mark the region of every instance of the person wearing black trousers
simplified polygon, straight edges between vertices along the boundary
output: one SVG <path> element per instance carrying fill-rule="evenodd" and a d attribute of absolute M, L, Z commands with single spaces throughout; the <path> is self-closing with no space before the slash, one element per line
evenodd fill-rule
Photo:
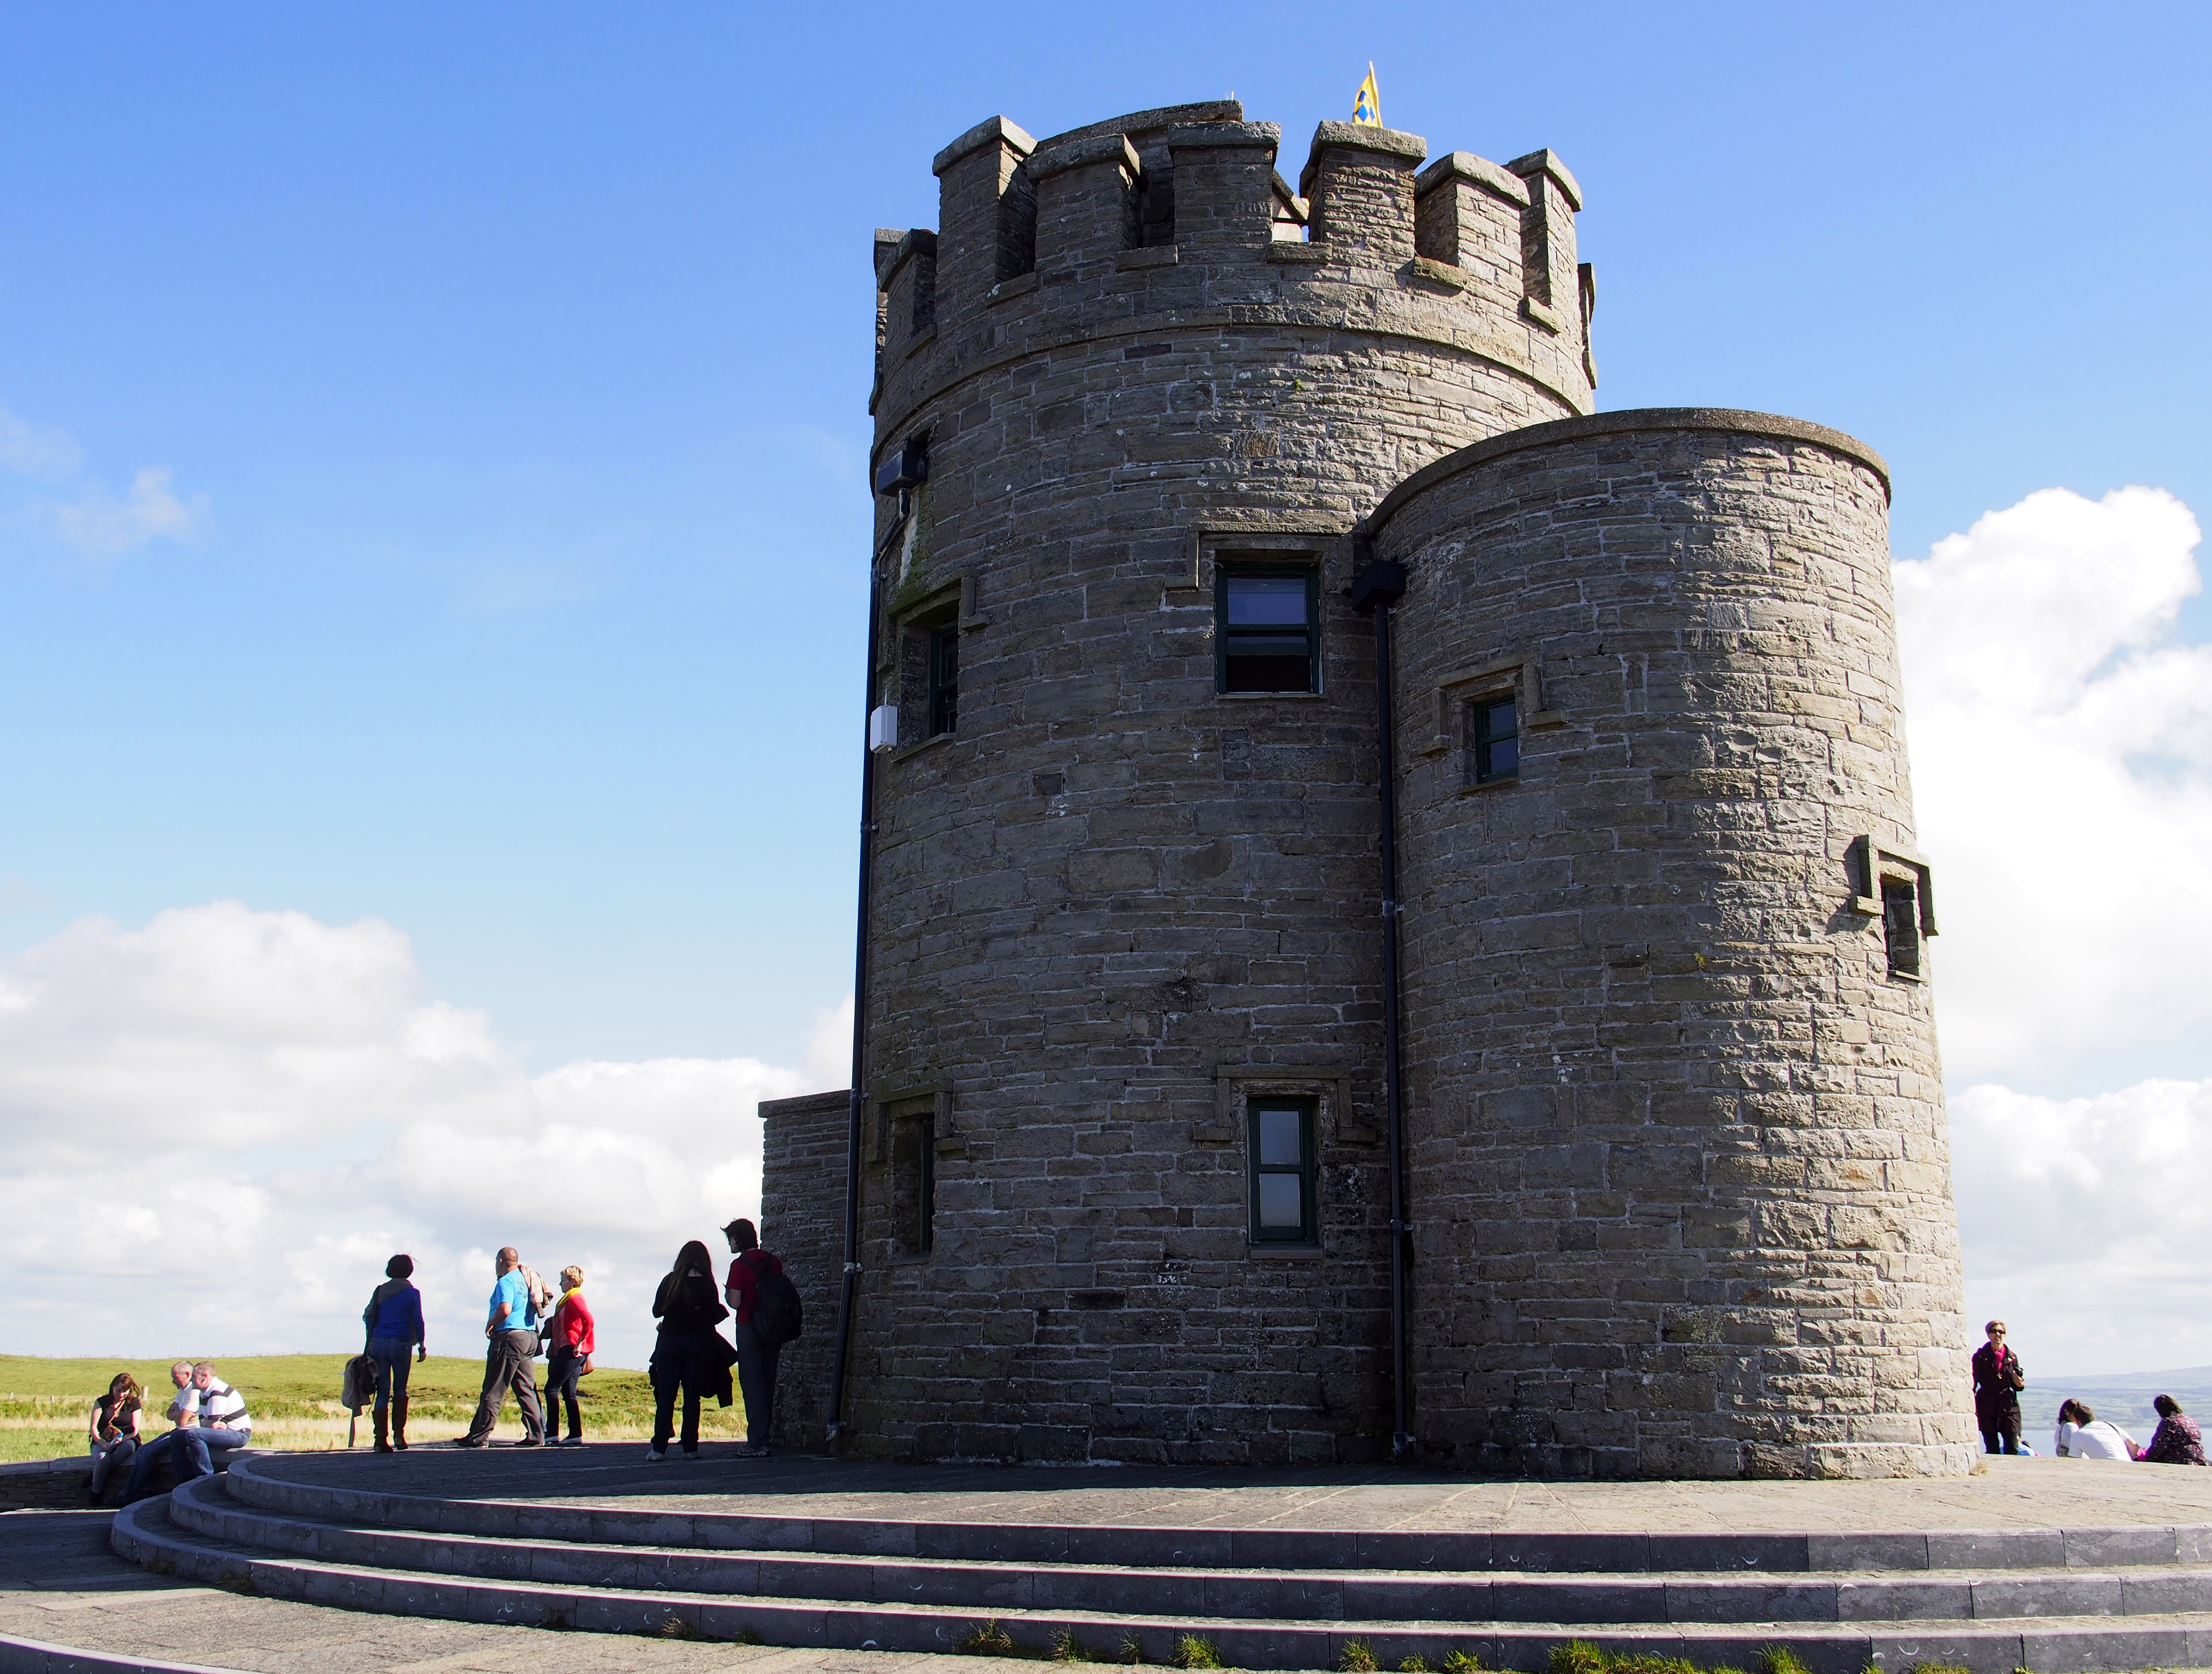
<path fill-rule="evenodd" d="M 671 1271 L 661 1281 L 652 1311 L 661 1322 L 648 1370 L 656 1400 L 656 1416 L 648 1460 L 662 1461 L 673 1428 L 674 1405 L 680 1387 L 684 1401 L 681 1440 L 684 1459 L 697 1458 L 701 1400 L 704 1394 L 726 1388 L 735 1353 L 714 1328 L 729 1313 L 715 1293 L 712 1259 L 704 1244 L 694 1240 L 684 1245 Z"/>
<path fill-rule="evenodd" d="M 2007 1326 L 2002 1320 L 1990 1320 L 1984 1328 L 1988 1340 L 1972 1356 L 1972 1364 L 1977 1422 L 1988 1453 L 2018 1454 L 2021 1421 L 2019 1392 L 2025 1386 L 2024 1367 L 2007 1344 Z"/>

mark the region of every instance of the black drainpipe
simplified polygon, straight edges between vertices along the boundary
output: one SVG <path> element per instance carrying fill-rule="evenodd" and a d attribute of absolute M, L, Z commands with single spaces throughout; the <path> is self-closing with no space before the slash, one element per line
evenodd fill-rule
<path fill-rule="evenodd" d="M 1356 610 L 1372 613 L 1375 631 L 1383 956 L 1384 1089 L 1389 1193 L 1393 1411 L 1393 1459 L 1402 1459 L 1412 1447 L 1407 1301 L 1412 1227 L 1407 1217 L 1404 1186 L 1397 880 L 1396 872 L 1390 612 L 1407 586 L 1404 567 L 1395 561 L 1371 559 L 1371 542 L 1362 538 L 1356 546 L 1357 555 L 1367 559 L 1354 580 L 1351 600 Z"/>
<path fill-rule="evenodd" d="M 878 695 L 876 682 L 881 631 L 878 586 L 882 558 L 904 531 L 914 510 L 913 490 L 926 473 L 926 456 L 917 445 L 892 456 L 878 474 L 878 493 L 898 492 L 898 513 L 888 533 L 872 555 L 868 576 L 868 626 L 863 731 L 864 755 L 859 840 L 854 1031 L 849 1093 L 843 1265 L 825 1440 L 834 1447 L 842 1435 L 843 1400 L 857 1282 L 861 1271 L 860 1245 L 860 1163 L 865 1089 L 865 1052 L 875 779 L 872 744 L 867 735 Z"/>

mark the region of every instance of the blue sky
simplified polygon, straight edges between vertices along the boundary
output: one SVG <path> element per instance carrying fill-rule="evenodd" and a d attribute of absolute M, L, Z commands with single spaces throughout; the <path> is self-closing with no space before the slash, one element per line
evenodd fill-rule
<path fill-rule="evenodd" d="M 402 925 L 438 992 L 490 1009 L 531 1059 L 773 1051 L 846 982 L 873 226 L 934 223 L 933 149 L 999 110 L 1040 136 L 1128 108 L 1237 93 L 1300 160 L 1315 120 L 1341 116 L 1372 58 L 1389 124 L 1499 159 L 1550 144 L 1585 185 L 1583 250 L 1598 266 L 1601 405 L 1715 403 L 1787 411 L 1851 430 L 1892 459 L 1902 555 L 2037 487 L 2154 483 L 2208 505 L 2206 12 L 2185 8 L 1206 8 L 1098 15 L 989 8 L 228 9 L 219 13 L 85 6 L 0 14 L 0 143 L 11 163 L 0 246 L 0 402 L 82 450 L 76 477 L 7 482 L 0 525 L 0 951 L 18 950 L 88 912 L 137 922 L 162 907 L 219 897 Z M 204 509 L 193 535 L 92 557 L 53 538 L 25 503 L 94 482 L 118 498 L 149 464 Z"/>
<path fill-rule="evenodd" d="M 2019 834 L 2034 877 L 1948 925 L 1937 987 L 1952 1064 L 2032 1108 L 2046 1146 L 2084 1157 L 2183 1108 L 2212 1137 L 2212 1010 L 2115 999 L 2072 1035 L 2023 1022 L 2065 971 L 2033 916 L 2130 861 L 2130 831 L 2186 858 L 2212 830 L 2212 605 L 2194 591 L 2194 527 L 2163 500 L 2106 500 L 2130 483 L 2212 509 L 2205 273 L 2212 268 L 2212 13 L 2201 7 L 1597 5 L 1564 7 L 811 8 L 9 7 L 0 22 L 0 1027 L 27 1087 L 167 1040 L 132 1110 L 285 1107 L 238 1165 L 259 1203 L 366 1201 L 354 1168 L 451 1172 L 395 1131 L 495 1131 L 519 1110 L 582 1136 L 722 1121 L 753 1097 L 843 1081 L 819 1018 L 850 986 L 875 227 L 935 224 L 934 150 L 994 112 L 1041 136 L 1132 109 L 1234 94 L 1283 130 L 1287 174 L 1375 63 L 1387 124 L 1501 161 L 1549 145 L 1585 188 L 1580 251 L 1597 266 L 1601 407 L 1711 404 L 1785 412 L 1853 432 L 1890 459 L 1901 559 L 2008 506 L 1930 587 L 1926 645 L 1961 643 L 1984 579 L 2037 553 L 2148 578 L 2133 616 L 2045 587 L 2034 609 L 2081 616 L 2076 650 L 2110 674 L 2158 640 L 2171 680 L 2125 688 L 2159 712 L 2148 731 L 2067 734 L 2075 785 L 2106 774 L 2108 825 L 2056 834 L 2068 810 L 2002 802 L 2055 756 L 2023 721 L 2008 781 L 1927 779 L 2017 715 L 1954 693 L 1920 775 L 1923 828 Z M 470 1290 L 490 1224 L 477 1206 L 422 1207 L 397 1187 L 342 1229 L 348 1262 L 415 1237 Z M 380 1058 L 325 1104 L 209 1063 L 210 1029 L 265 1068 L 296 1029 Z M 1981 1209 L 2031 1191 L 1998 1166 L 2030 1118 L 1960 1083 L 1971 1301 Z M 592 1256 L 641 1284 L 656 1262 L 672 1155 L 622 1187 L 637 1209 Z M 2205 988 L 2154 904 L 2117 942 L 2171 994 Z M 0 1133 L 121 1119 L 112 1088 L 76 1105 L 0 1090 Z M 2122 1358 L 2160 1352 L 2158 1310 L 2100 1339 L 2094 1296 L 2045 1328 Z M 99 1052 L 65 1046 L 127 972 L 160 971 L 159 1021 L 111 1004 Z M 58 1297 L 76 1249 L 26 1233 L 0 1251 Z M 79 1220 L 94 1200 L 21 1164 L 0 1186 Z M 2115 1197 L 2047 1209 L 2098 1239 L 2148 1212 Z M 83 1348 L 82 1331 L 15 1304 L 10 1340 Z M 467 1060 L 478 1080 L 428 1096 L 416 1071 Z M 321 992 L 351 1022 L 301 1023 L 287 1005 Z M 2058 706 L 2076 717 L 2115 707 L 2079 682 Z M 2212 868 L 2177 892 L 2212 917 Z"/>

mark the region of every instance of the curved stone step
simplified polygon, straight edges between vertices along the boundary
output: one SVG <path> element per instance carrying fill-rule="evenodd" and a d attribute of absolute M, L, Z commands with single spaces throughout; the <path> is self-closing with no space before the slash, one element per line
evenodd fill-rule
<path fill-rule="evenodd" d="M 141 1658 L 126 1653 L 92 1651 L 9 1635 L 0 1635 L 0 1674 L 240 1674 L 237 1670 Z"/>
<path fill-rule="evenodd" d="M 1066 1632 L 1104 1658 L 1133 1643 L 1147 1661 L 1167 1661 L 1183 1634 L 1202 1634 L 1230 1665 L 1255 1670 L 1335 1667 L 1350 1640 L 1364 1640 L 1384 1667 L 1418 1654 L 1435 1666 L 1452 1650 L 1469 1651 L 1494 1669 L 1542 1670 L 1553 1647 L 1570 1639 L 1592 1640 L 1613 1650 L 1686 1658 L 1705 1665 L 1749 1665 L 1761 1647 L 1778 1644 L 1796 1652 L 1816 1674 L 1855 1674 L 1869 1665 L 1900 1669 L 1926 1659 L 1956 1664 L 1984 1674 L 2007 1674 L 2020 1667 L 2081 1671 L 2084 1673 L 2212 1663 L 2212 1615 L 2125 1617 L 2034 1616 L 2009 1622 L 1692 1624 L 1529 1623 L 1508 1626 L 1426 1621 L 1296 1622 L 1041 1610 L 988 1611 L 1024 1650 L 1041 1652 Z M 933 1606 L 686 1593 L 472 1579 L 324 1562 L 218 1541 L 173 1523 L 166 1499 L 131 1507 L 116 1517 L 111 1537 L 118 1553 L 160 1570 L 262 1595 L 351 1609 L 468 1621 L 734 1640 L 745 1636 L 782 1646 L 953 1651 L 986 1612 Z"/>
<path fill-rule="evenodd" d="M 1881 1532 L 1676 1533 L 1491 1532 L 1146 1527 L 793 1517 L 499 1500 L 451 1499 L 301 1481 L 271 1469 L 277 1455 L 239 1458 L 226 1476 L 234 1497 L 264 1509 L 325 1521 L 501 1538 L 533 1538 L 605 1546 L 626 1545 L 1024 1563 L 1036 1562 L 1211 1568 L 1632 1574 L 1637 1573 L 2100 1569 L 2212 1562 L 2212 1525 Z M 744 1464 L 696 1467 L 728 1472 L 732 1493 L 745 1486 Z"/>
<path fill-rule="evenodd" d="M 337 1523 L 277 1513 L 243 1504 L 210 1478 L 178 1491 L 168 1502 L 171 1521 L 211 1540 L 331 1563 L 509 1581 L 682 1593 L 933 1606 L 975 1611 L 1066 1610 L 1207 1618 L 1570 1623 L 1705 1623 L 1920 1621 L 1980 1622 L 2035 1616 L 2124 1616 L 2212 1610 L 2212 1567 L 1990 1574 L 1970 1571 L 1871 1574 L 1859 1577 L 1636 1574 L 1615 1576 L 1310 1571 L 1056 1564 L 988 1565 L 955 1561 L 603 1545 L 523 1537 L 481 1537 Z"/>

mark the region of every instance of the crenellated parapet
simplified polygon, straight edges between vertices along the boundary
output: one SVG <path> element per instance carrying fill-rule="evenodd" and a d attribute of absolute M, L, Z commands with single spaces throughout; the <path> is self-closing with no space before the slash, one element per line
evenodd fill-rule
<path fill-rule="evenodd" d="M 1295 191 L 1279 170 L 1280 130 L 1228 100 L 1146 111 L 1038 141 L 1004 116 L 978 124 L 939 153 L 939 228 L 909 231 L 877 246 L 881 372 L 875 409 L 894 430 L 939 392 L 1006 360 L 1171 318 L 1187 326 L 1257 323 L 1364 329 L 1493 363 L 1520 375 L 1563 412 L 1589 411 L 1595 399 L 1587 270 L 1578 272 L 1574 221 L 1581 190 L 1555 155 L 1542 149 L 1502 166 L 1461 151 L 1429 162 L 1420 136 L 1338 121 L 1318 124 Z"/>

